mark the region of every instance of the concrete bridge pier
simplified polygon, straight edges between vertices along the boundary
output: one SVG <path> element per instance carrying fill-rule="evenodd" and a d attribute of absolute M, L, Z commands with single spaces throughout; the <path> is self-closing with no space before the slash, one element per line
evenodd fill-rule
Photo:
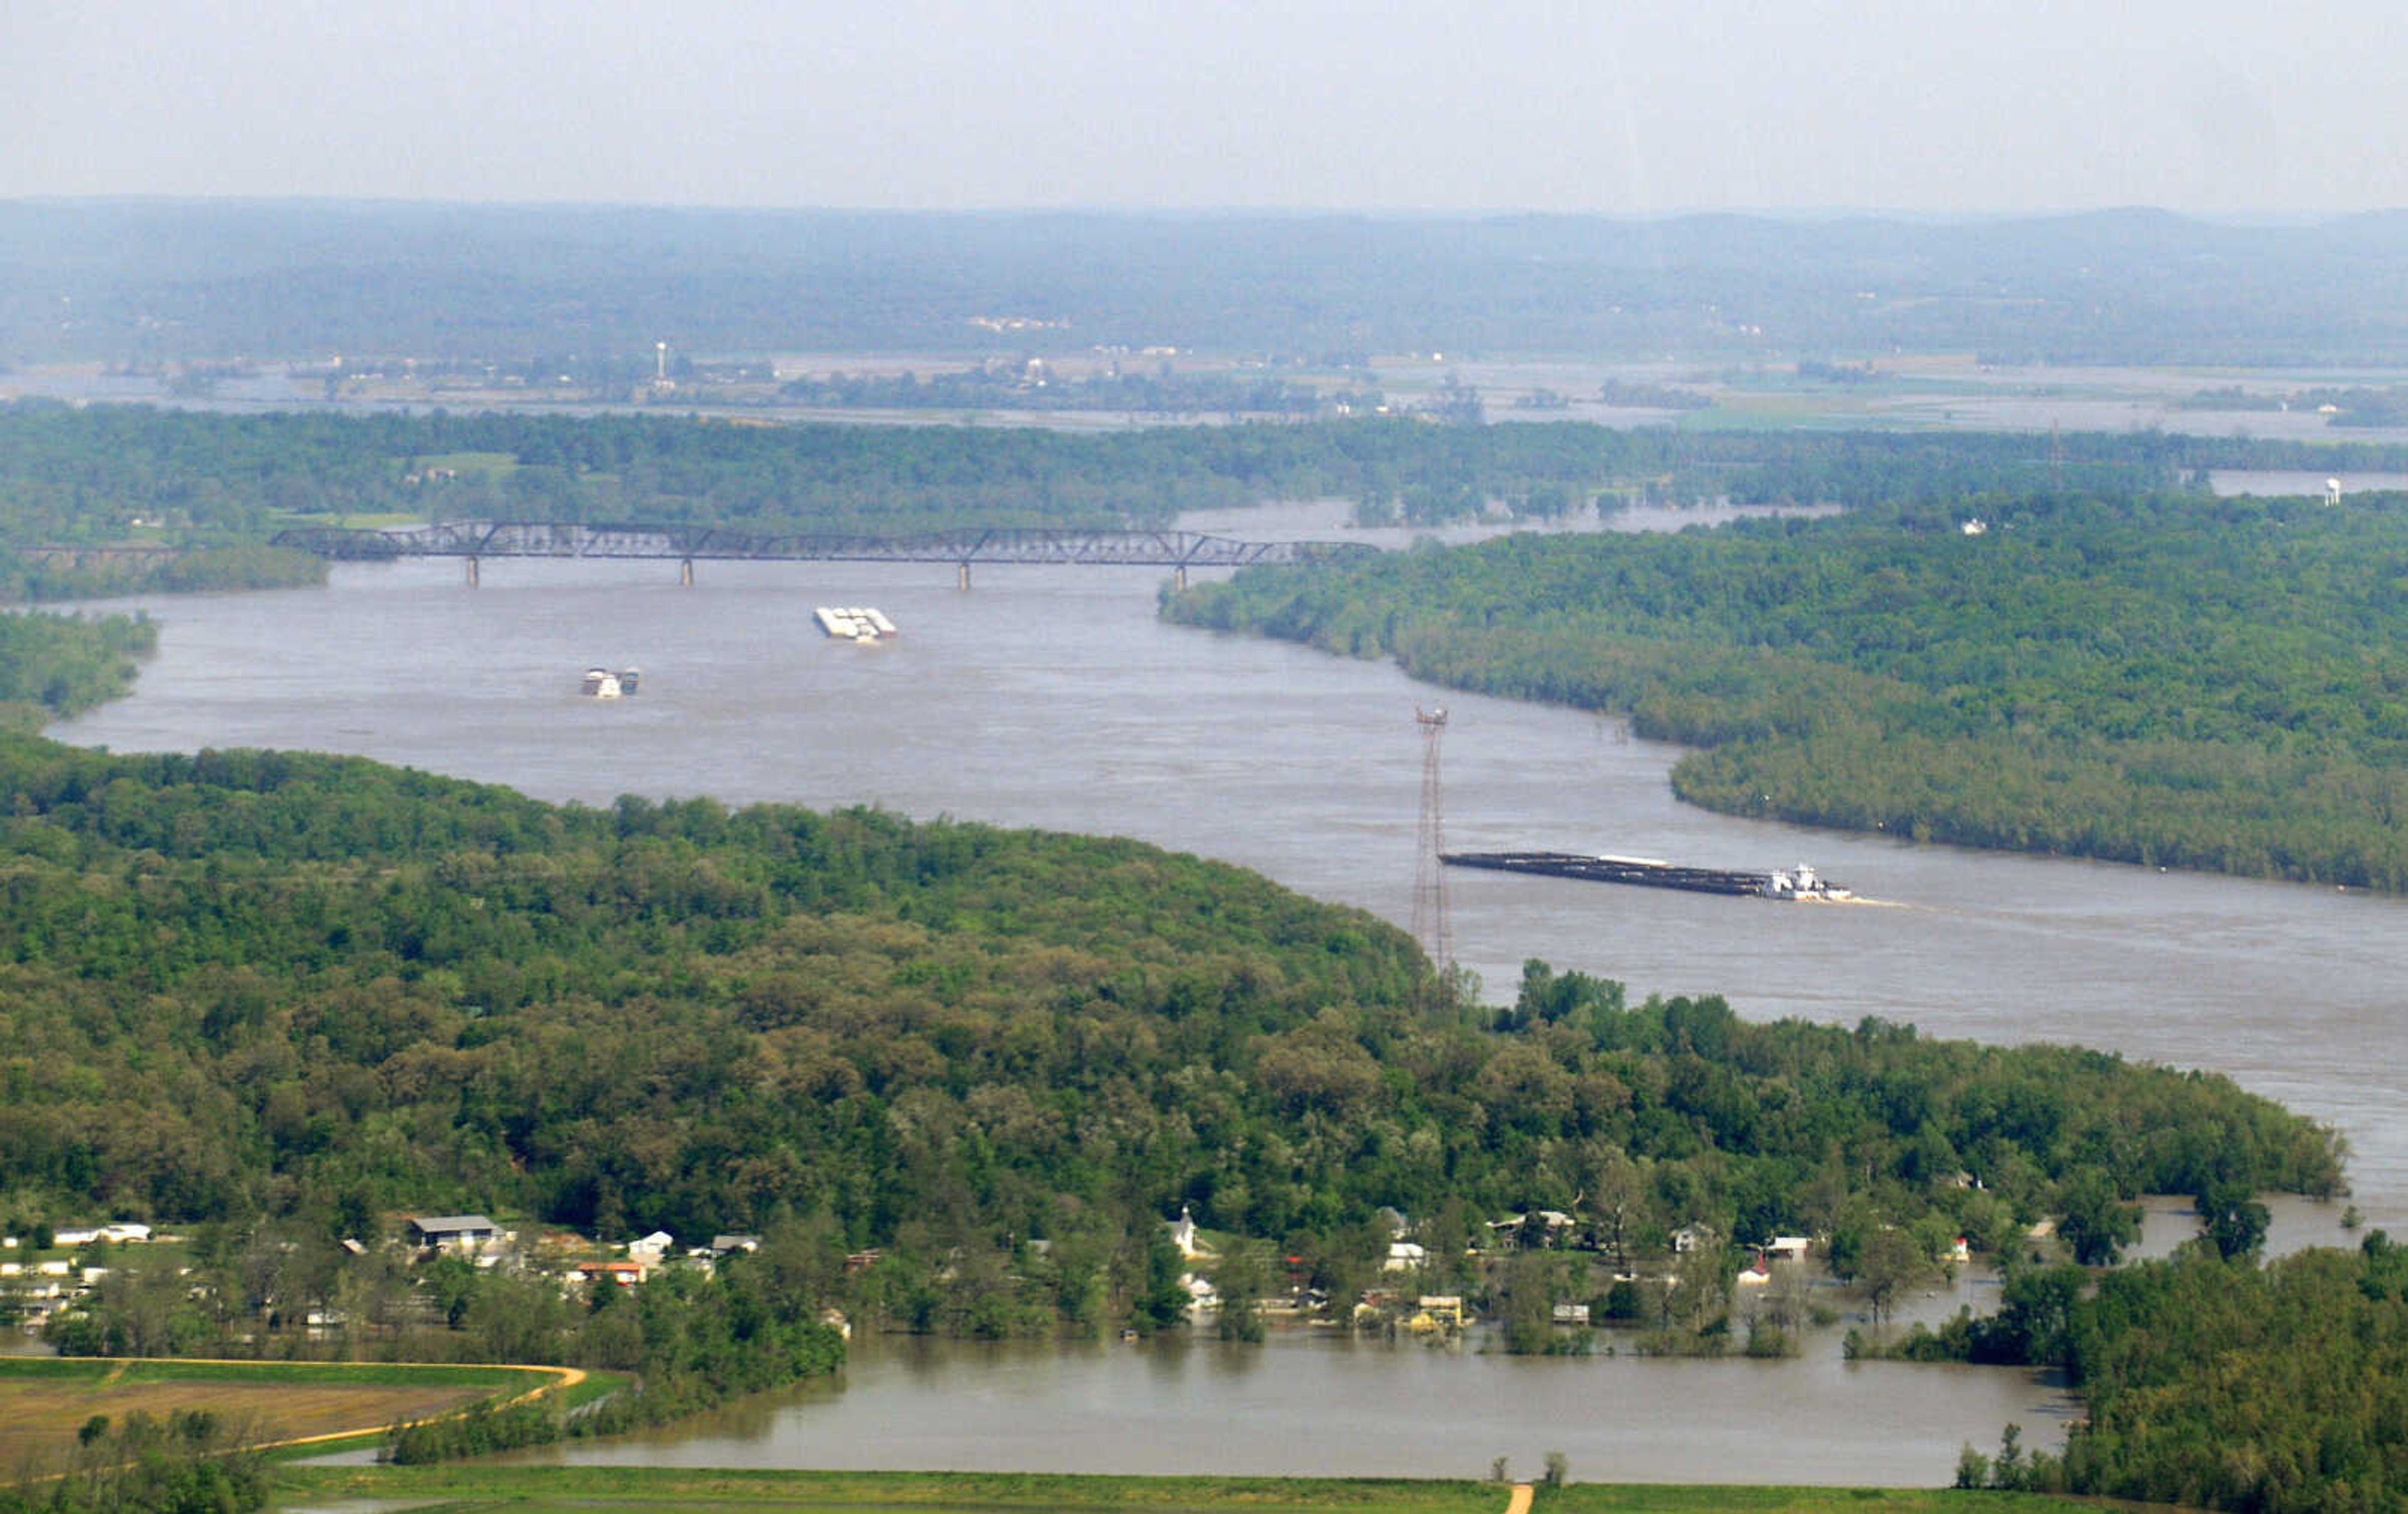
<path fill-rule="evenodd" d="M 958 565 L 957 581 L 957 588 L 966 591 L 971 588 L 971 572 L 969 564 L 966 560 Z"/>
<path fill-rule="evenodd" d="M 465 574 L 466 586 L 473 588 L 480 585 L 480 565 L 478 557 L 470 555 L 465 559 L 466 567 Z"/>
<path fill-rule="evenodd" d="M 1182 564 L 1176 567 L 1174 573 L 1174 590 L 1183 592 L 1188 588 L 1188 578 L 1186 566 Z"/>
<path fill-rule="evenodd" d="M 681 559 L 680 584 L 681 587 L 693 587 L 695 584 L 695 569 L 693 559 L 689 558 Z"/>

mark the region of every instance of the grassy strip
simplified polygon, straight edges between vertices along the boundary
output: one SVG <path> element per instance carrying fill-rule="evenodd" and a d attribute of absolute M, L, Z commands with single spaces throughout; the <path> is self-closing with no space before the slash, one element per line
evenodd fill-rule
<path fill-rule="evenodd" d="M 232 1381 L 320 1386 L 330 1382 L 391 1387 L 418 1387 L 433 1383 L 523 1392 L 554 1380 L 554 1369 L 519 1366 L 439 1363 L 388 1363 L 235 1361 L 160 1358 L 49 1358 L 0 1357 L 0 1377 L 52 1379 L 109 1378 L 115 1384 Z"/>
<path fill-rule="evenodd" d="M 1735 1514 L 1839 1514 L 1842 1511 L 1869 1511 L 1873 1514 L 2065 1514 L 2071 1507 L 2131 1507 L 2097 1501 L 1978 1490 L 1849 1489 L 1816 1487 L 1725 1487 L 1721 1486 L 1575 1484 L 1541 1495 L 1536 1507 L 1569 1514 L 1684 1514 L 1691 1510 Z"/>
<path fill-rule="evenodd" d="M 922 1508 L 957 1510 L 1242 1509 L 1261 1514 L 1354 1508 L 1410 1514 L 1498 1514 L 1506 1492 L 1496 1484 L 1369 1479 L 1194 1478 L 1043 1475 L 758 1471 L 580 1466 L 558 1467 L 449 1464 L 427 1467 L 293 1467 L 279 1477 L 284 1496 L 447 1500 L 441 1507 L 465 1510 L 504 1507 L 518 1510 L 626 1508 L 707 1510 L 770 1507 L 806 1509 Z"/>
<path fill-rule="evenodd" d="M 1509 1490 L 1495 1483 L 1393 1479 L 1144 1478 L 1044 1475 L 699 1470 L 676 1468 L 503 1466 L 458 1464 L 427 1467 L 290 1467 L 278 1474 L 280 1496 L 423 1501 L 429 1507 L 466 1511 L 507 1507 L 515 1511 L 626 1508 L 681 1510 L 693 1514 L 767 1507 L 810 1510 L 918 1508 L 1003 1514 L 1019 1510 L 1245 1510 L 1252 1514 L 1304 1514 L 1308 1510 L 1359 1509 L 1402 1514 L 1498 1514 Z M 1735 1510 L 1749 1514 L 1941 1514 L 1979 1509 L 1985 1514 L 2062 1514 L 2070 1501 L 2032 1495 L 1945 1491 L 1576 1484 L 1541 1494 L 1538 1507 L 1575 1514 L 1624 1514 L 1628 1511 Z"/>
<path fill-rule="evenodd" d="M 617 1372 L 589 1371 L 583 1379 L 565 1387 L 555 1400 L 562 1412 L 571 1412 L 590 1403 L 630 1388 L 634 1380 L 633 1374 Z"/>

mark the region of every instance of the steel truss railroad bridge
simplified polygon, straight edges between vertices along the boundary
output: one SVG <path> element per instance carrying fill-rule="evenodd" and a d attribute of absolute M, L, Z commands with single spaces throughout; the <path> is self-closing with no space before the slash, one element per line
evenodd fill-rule
<path fill-rule="evenodd" d="M 968 586 L 971 567 L 978 564 L 1151 566 L 1172 568 L 1183 588 L 1188 569 L 1289 565 L 1369 555 L 1378 550 L 1361 543 L 1244 541 L 1184 531 L 1032 528 L 970 529 L 896 537 L 841 534 L 757 534 L 703 526 L 459 521 L 407 528 L 364 529 L 305 527 L 280 531 L 272 543 L 340 562 L 425 556 L 465 557 L 471 584 L 483 557 L 550 557 L 679 560 L 683 583 L 693 582 L 693 566 L 697 560 L 942 562 L 957 565 L 961 586 Z"/>

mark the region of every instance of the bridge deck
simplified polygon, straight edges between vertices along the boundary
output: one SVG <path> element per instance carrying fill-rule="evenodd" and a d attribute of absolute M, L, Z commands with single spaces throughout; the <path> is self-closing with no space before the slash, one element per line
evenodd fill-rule
<path fill-rule="evenodd" d="M 1296 541 L 1254 542 L 1176 530 L 975 529 L 891 537 L 837 534 L 757 534 L 701 526 L 457 521 L 415 527 L 363 530 L 307 526 L 279 532 L 272 542 L 339 562 L 423 556 L 491 557 L 555 557 L 936 562 L 961 564 L 1083 564 L 1201 568 L 1324 561 L 1370 554 L 1378 550 L 1361 543 Z"/>

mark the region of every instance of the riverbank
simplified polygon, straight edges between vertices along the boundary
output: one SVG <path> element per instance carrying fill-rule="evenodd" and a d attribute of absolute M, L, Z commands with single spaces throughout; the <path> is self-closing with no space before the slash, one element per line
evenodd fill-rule
<path fill-rule="evenodd" d="M 672 1507 L 692 1514 L 759 1508 L 803 1509 L 941 1508 L 958 1514 L 1026 1510 L 1199 1510 L 1230 1508 L 1263 1514 L 1360 1508 L 1388 1514 L 1498 1514 L 1511 1490 L 1496 1482 L 1385 1479 L 1158 1478 L 923 1473 L 752 1472 L 657 1468 L 523 1467 L 467 1464 L 437 1467 L 288 1467 L 279 1472 L 277 1507 L 290 1514 L 335 1514 L 434 1507 L 456 1512 L 507 1507 L 518 1513 Z M 1731 1510 L 1758 1514 L 1934 1514 L 1979 1508 L 1985 1514 L 2063 1514 L 2065 1500 L 1984 1491 L 1575 1484 L 1543 1492 L 1538 1507 L 1575 1514 L 1641 1514 L 1644 1511 Z"/>

